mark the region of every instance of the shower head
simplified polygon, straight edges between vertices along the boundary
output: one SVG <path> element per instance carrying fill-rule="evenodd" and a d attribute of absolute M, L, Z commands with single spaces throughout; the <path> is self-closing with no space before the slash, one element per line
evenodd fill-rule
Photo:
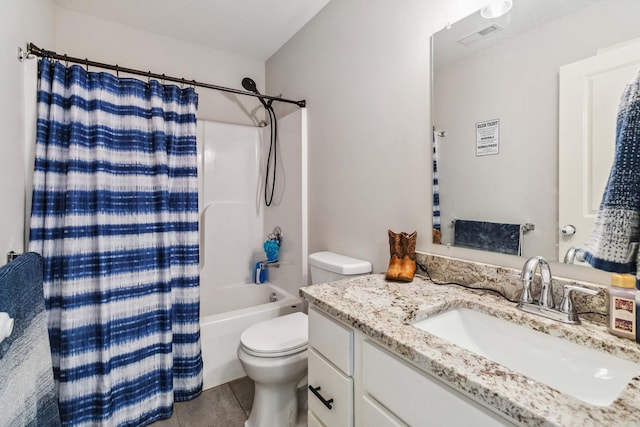
<path fill-rule="evenodd" d="M 257 88 L 257 86 L 254 80 L 250 78 L 246 77 L 242 79 L 242 85 L 244 89 L 250 92 L 252 92 L 258 95 L 260 95 L 260 93 Z M 264 99 L 261 95 L 258 98 L 266 109 L 270 109 L 271 107 L 271 101 L 267 102 L 266 103 Z"/>
<path fill-rule="evenodd" d="M 245 90 L 259 94 L 255 81 L 250 78 L 246 77 L 242 79 L 242 85 Z"/>

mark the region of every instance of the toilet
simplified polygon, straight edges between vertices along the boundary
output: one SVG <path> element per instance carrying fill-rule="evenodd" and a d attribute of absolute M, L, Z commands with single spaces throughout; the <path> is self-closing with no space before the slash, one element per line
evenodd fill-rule
<path fill-rule="evenodd" d="M 306 374 L 307 368 L 308 327 L 307 314 L 297 312 L 258 323 L 249 327 L 241 335 L 238 356 L 247 376 L 255 382 L 254 400 L 249 419 L 244 423 L 245 427 L 260 427 L 275 426 L 292 427 L 296 426 L 297 410 L 297 385 Z"/>
<path fill-rule="evenodd" d="M 308 325 L 307 314 L 297 312 L 268 320 L 252 325 L 241 334 L 238 357 L 248 377 L 254 381 L 255 387 L 254 401 L 249 418 L 245 423 L 245 427 L 296 427 L 298 409 L 297 392 L 298 383 L 305 377 L 307 370 Z M 324 283 L 371 273 L 371 263 L 329 252 L 320 252 L 309 255 L 310 274 L 312 284 Z"/>

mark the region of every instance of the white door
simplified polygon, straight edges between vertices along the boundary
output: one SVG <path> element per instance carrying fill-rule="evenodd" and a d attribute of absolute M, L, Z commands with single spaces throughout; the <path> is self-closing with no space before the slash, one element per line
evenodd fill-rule
<path fill-rule="evenodd" d="M 616 121 L 619 102 L 625 86 L 640 72 L 640 39 L 600 51 L 597 55 L 560 68 L 559 93 L 559 259 L 561 263 L 570 247 L 584 248 L 590 236 L 609 174 L 615 150 Z M 573 226 L 576 230 L 572 235 L 569 226 Z"/>

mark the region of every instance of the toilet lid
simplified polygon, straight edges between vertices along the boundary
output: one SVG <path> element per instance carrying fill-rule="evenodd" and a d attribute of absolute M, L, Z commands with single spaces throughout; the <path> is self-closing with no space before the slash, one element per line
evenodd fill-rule
<path fill-rule="evenodd" d="M 258 323 L 248 328 L 241 334 L 240 341 L 242 346 L 251 353 L 263 355 L 267 357 L 274 354 L 282 355 L 292 353 L 296 350 L 302 350 L 307 347 L 308 341 L 308 318 L 306 314 L 299 312 L 287 315 L 278 317 Z"/>

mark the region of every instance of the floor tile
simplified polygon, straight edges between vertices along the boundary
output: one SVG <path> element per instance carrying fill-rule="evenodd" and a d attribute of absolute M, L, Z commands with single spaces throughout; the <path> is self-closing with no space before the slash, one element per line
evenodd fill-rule
<path fill-rule="evenodd" d="M 180 424 L 174 408 L 174 412 L 172 416 L 168 419 L 159 420 L 151 424 L 150 425 L 150 426 L 155 427 L 180 427 Z"/>
<path fill-rule="evenodd" d="M 255 386 L 254 382 L 248 377 L 244 377 L 230 382 L 229 385 L 242 408 L 248 416 L 252 407 L 254 394 Z"/>
<path fill-rule="evenodd" d="M 224 384 L 204 391 L 200 397 L 191 401 L 175 403 L 174 408 L 177 413 L 181 427 L 243 427 L 245 421 L 247 417 L 228 384 Z"/>

